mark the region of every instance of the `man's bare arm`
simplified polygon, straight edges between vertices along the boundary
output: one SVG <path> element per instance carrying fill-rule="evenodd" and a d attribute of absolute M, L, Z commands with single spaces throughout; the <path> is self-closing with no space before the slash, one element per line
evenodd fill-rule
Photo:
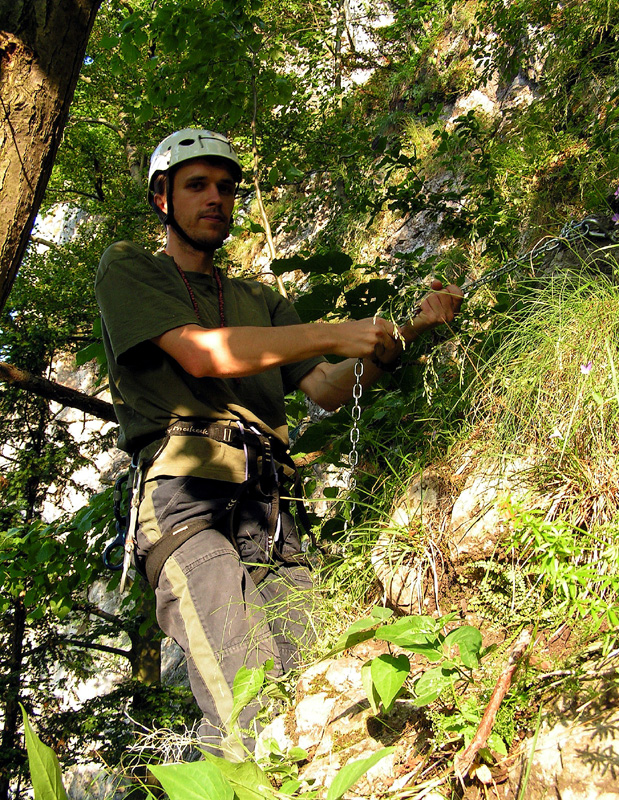
<path fill-rule="evenodd" d="M 397 358 L 402 348 L 400 336 L 408 343 L 425 330 L 453 320 L 462 300 L 461 290 L 454 286 L 443 288 L 439 281 L 433 281 L 431 293 L 422 301 L 420 314 L 396 331 L 392 323 L 380 317 L 336 323 L 314 323 L 277 327 L 248 326 L 208 329 L 195 324 L 187 324 L 170 330 L 152 340 L 194 377 L 242 377 L 319 355 L 338 355 L 348 359 L 337 364 L 321 364 L 309 372 L 299 383 L 300 388 L 317 403 L 328 410 L 333 410 L 350 399 L 354 382 L 354 363 L 359 356 L 365 359 L 364 386 L 374 382 L 383 372 L 370 361 L 374 355 L 387 364 Z"/>
<path fill-rule="evenodd" d="M 276 327 L 257 327 L 249 326 L 207 329 L 195 324 L 187 324 L 170 330 L 151 340 L 172 357 L 189 373 L 195 377 L 242 377 L 315 356 L 329 354 L 355 358 L 371 355 L 376 350 L 389 347 L 392 341 L 393 327 L 387 320 L 371 318 L 334 324 L 316 323 Z"/>

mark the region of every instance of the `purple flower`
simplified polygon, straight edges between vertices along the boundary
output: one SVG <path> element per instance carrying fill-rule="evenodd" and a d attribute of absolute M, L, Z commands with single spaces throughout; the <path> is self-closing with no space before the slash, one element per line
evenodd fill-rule
<path fill-rule="evenodd" d="M 581 372 L 583 375 L 587 375 L 591 372 L 593 367 L 593 363 L 590 361 L 585 365 L 586 364 L 581 364 L 580 368 Z"/>

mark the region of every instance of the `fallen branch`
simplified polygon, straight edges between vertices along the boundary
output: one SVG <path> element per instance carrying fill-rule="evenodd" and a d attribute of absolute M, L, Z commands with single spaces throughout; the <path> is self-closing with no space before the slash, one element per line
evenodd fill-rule
<path fill-rule="evenodd" d="M 531 640 L 531 633 L 527 630 L 523 630 L 511 649 L 507 663 L 497 681 L 494 690 L 485 710 L 477 730 L 470 744 L 463 752 L 456 755 L 454 763 L 455 776 L 461 779 L 466 777 L 479 751 L 484 747 L 493 727 L 498 710 L 511 684 L 518 662 L 523 655 Z"/>
<path fill-rule="evenodd" d="M 0 382 L 5 382 L 34 394 L 56 402 L 63 406 L 75 408 L 95 417 L 111 422 L 117 422 L 112 404 L 95 397 L 90 396 L 53 381 L 38 377 L 5 362 L 0 362 Z"/>

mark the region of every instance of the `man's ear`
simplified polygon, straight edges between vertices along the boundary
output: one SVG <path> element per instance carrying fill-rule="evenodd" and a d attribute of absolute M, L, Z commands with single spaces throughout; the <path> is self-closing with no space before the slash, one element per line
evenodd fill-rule
<path fill-rule="evenodd" d="M 157 208 L 161 210 L 165 214 L 167 214 L 167 196 L 158 193 L 153 195 L 154 202 Z"/>

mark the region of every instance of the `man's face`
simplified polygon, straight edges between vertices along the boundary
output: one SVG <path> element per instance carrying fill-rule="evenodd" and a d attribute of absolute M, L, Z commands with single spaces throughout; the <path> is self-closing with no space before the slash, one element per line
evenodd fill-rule
<path fill-rule="evenodd" d="M 182 229 L 193 239 L 208 246 L 213 251 L 222 246 L 228 235 L 235 196 L 235 182 L 231 174 L 225 167 L 199 159 L 187 163 L 178 168 L 173 177 L 173 198 L 174 217 Z M 165 204 L 165 198 L 155 196 L 160 198 Z"/>

